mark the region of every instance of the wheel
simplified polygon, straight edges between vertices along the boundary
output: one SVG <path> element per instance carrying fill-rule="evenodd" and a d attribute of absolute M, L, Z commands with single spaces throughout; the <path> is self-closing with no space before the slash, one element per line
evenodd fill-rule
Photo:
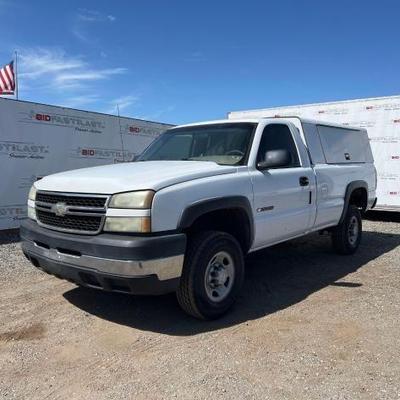
<path fill-rule="evenodd" d="M 336 252 L 340 254 L 347 255 L 355 253 L 360 243 L 362 235 L 362 223 L 360 211 L 357 207 L 353 205 L 349 205 L 349 206 L 344 219 L 342 223 L 335 227 L 332 232 L 332 241 L 333 247 Z"/>
<path fill-rule="evenodd" d="M 244 262 L 241 248 L 237 240 L 227 233 L 215 231 L 208 231 L 200 233 L 189 239 L 180 285 L 177 291 L 177 299 L 183 310 L 190 315 L 200 319 L 214 319 L 219 317 L 227 311 L 235 301 L 243 282 L 244 276 Z"/>

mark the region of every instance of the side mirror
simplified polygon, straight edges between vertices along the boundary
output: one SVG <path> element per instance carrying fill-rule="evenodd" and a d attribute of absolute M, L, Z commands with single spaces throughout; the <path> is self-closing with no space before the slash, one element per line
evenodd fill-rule
<path fill-rule="evenodd" d="M 290 165 L 292 161 L 291 155 L 289 151 L 285 149 L 278 150 L 272 150 L 265 153 L 264 159 L 257 163 L 257 168 L 261 169 L 275 168 L 284 167 Z"/>

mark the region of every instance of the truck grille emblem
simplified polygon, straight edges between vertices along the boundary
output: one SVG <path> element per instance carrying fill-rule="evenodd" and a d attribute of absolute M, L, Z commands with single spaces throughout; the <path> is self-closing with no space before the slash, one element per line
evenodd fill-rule
<path fill-rule="evenodd" d="M 58 202 L 52 206 L 52 211 L 56 214 L 54 215 L 61 216 L 65 216 L 67 212 L 68 208 L 66 204 L 67 203 L 62 202 Z"/>

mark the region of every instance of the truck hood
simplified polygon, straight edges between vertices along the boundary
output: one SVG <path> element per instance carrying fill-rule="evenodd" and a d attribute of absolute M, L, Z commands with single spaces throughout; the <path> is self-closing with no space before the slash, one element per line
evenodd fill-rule
<path fill-rule="evenodd" d="M 231 166 L 222 166 L 212 162 L 204 161 L 147 161 L 145 162 L 135 162 L 79 169 L 68 171 L 47 176 L 35 183 L 36 188 L 40 190 L 81 193 L 112 194 L 120 192 L 149 189 L 158 190 L 164 187 L 195 179 L 236 172 L 238 168 Z"/>

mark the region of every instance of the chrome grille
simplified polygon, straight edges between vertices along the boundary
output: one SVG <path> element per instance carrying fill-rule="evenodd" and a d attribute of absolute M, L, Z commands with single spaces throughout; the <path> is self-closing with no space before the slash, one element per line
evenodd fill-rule
<path fill-rule="evenodd" d="M 84 216 L 70 215 L 66 215 L 63 217 L 57 216 L 53 213 L 37 210 L 36 215 L 40 222 L 48 226 L 60 228 L 64 230 L 79 231 L 93 232 L 95 233 L 99 231 L 102 221 L 102 217 L 95 216 L 95 217 Z"/>
<path fill-rule="evenodd" d="M 108 199 L 107 195 L 89 195 L 39 191 L 36 195 L 35 205 L 37 218 L 39 225 L 52 229 L 60 231 L 83 234 L 95 234 L 100 232 L 103 227 Z"/>
<path fill-rule="evenodd" d="M 107 198 L 108 197 L 90 197 L 78 195 L 74 196 L 68 196 L 60 194 L 54 194 L 50 193 L 38 192 L 36 196 L 36 201 L 44 203 L 54 204 L 58 202 L 63 202 L 67 205 L 85 207 L 95 207 L 104 208 Z"/>

